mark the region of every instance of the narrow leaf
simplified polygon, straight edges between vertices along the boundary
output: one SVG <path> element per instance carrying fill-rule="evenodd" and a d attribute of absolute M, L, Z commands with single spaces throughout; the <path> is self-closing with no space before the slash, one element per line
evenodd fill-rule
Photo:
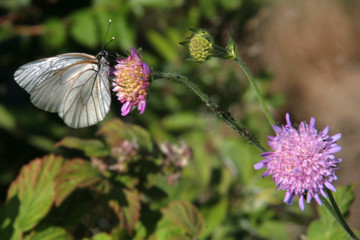
<path fill-rule="evenodd" d="M 91 157 L 100 157 L 105 156 L 109 154 L 109 150 L 106 148 L 105 144 L 98 140 L 87 140 L 81 139 L 74 137 L 66 137 L 56 144 L 57 147 L 61 146 L 69 148 L 78 149 L 84 151 L 85 155 Z"/>
<path fill-rule="evenodd" d="M 43 239 L 50 240 L 71 240 L 72 238 L 72 236 L 66 232 L 67 231 L 59 227 L 50 227 L 38 232 L 34 232 L 27 236 L 24 240 L 45 240 Z"/>
<path fill-rule="evenodd" d="M 185 230 L 190 236 L 194 237 L 198 237 L 203 231 L 205 227 L 205 223 L 203 218 L 199 211 L 194 205 L 187 201 L 181 200 L 176 200 L 171 202 L 167 208 L 161 210 L 165 217 L 169 219 L 178 226 Z"/>

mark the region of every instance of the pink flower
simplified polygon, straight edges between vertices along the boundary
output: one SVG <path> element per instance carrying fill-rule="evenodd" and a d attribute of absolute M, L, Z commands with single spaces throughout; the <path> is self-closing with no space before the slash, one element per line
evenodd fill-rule
<path fill-rule="evenodd" d="M 141 115 L 145 110 L 148 91 L 148 87 L 150 83 L 151 72 L 149 66 L 144 62 L 142 60 L 138 53 L 131 46 L 131 54 L 127 59 L 118 58 L 116 61 L 117 63 L 113 72 L 114 78 L 112 83 L 113 89 L 117 96 L 119 101 L 123 104 L 121 108 L 121 115 L 125 116 L 130 113 L 130 112 L 135 105 L 140 112 Z"/>
<path fill-rule="evenodd" d="M 318 132 L 315 128 L 315 119 L 311 118 L 309 126 L 306 122 L 301 122 L 298 130 L 292 127 L 289 114 L 287 112 L 286 117 L 287 124 L 281 128 L 275 125 L 273 126 L 276 136 L 269 136 L 268 143 L 272 150 L 259 155 L 266 158 L 264 160 L 254 165 L 255 170 L 264 167 L 268 168 L 263 175 L 263 177 L 271 174 L 278 190 L 286 190 L 284 202 L 291 205 L 296 195 L 299 199 L 299 206 L 304 211 L 304 196 L 309 204 L 313 197 L 320 206 L 322 203 L 318 195 L 319 193 L 325 198 L 324 186 L 333 192 L 337 189 L 330 183 L 337 179 L 334 171 L 337 169 L 338 165 L 342 160 L 333 155 L 342 149 L 335 143 L 341 138 L 341 134 L 337 134 L 331 137 L 328 134 L 329 126 L 322 131 Z"/>

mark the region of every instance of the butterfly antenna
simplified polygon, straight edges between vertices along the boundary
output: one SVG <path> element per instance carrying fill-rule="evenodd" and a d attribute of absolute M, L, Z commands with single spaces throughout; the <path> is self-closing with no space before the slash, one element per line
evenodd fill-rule
<path fill-rule="evenodd" d="M 105 44 L 105 48 L 116 38 L 114 37 L 113 36 L 109 42 Z"/>
<path fill-rule="evenodd" d="M 103 51 L 105 47 L 116 38 L 112 37 L 112 38 L 109 42 L 105 44 L 106 39 L 109 32 L 110 26 L 112 21 L 113 20 L 109 19 L 109 22 L 106 34 L 105 35 L 104 40 L 102 45 L 102 49 Z"/>

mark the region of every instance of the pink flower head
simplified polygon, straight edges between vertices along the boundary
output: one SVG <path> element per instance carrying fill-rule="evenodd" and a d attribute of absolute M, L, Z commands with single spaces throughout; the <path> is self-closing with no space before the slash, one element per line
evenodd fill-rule
<path fill-rule="evenodd" d="M 131 54 L 127 59 L 119 58 L 116 61 L 117 63 L 113 72 L 112 72 L 115 77 L 112 82 L 113 90 L 118 98 L 119 101 L 123 104 L 121 108 L 121 115 L 125 116 L 130 113 L 130 112 L 135 105 L 140 112 L 141 115 L 145 110 L 146 106 L 146 102 L 148 91 L 148 87 L 150 83 L 150 79 L 151 73 L 149 66 L 144 62 L 142 60 L 138 53 L 131 46 Z"/>
<path fill-rule="evenodd" d="M 319 193 L 325 198 L 324 186 L 333 192 L 337 189 L 330 183 L 337 178 L 334 171 L 337 169 L 338 165 L 342 160 L 333 155 L 342 149 L 335 143 L 341 138 L 341 134 L 337 134 L 331 137 L 328 135 L 329 127 L 327 127 L 322 131 L 318 132 L 315 128 L 315 119 L 311 118 L 309 126 L 306 122 L 301 122 L 298 130 L 292 127 L 289 114 L 287 112 L 286 117 L 287 124 L 280 127 L 273 125 L 276 136 L 269 136 L 268 143 L 272 150 L 259 155 L 266 158 L 264 160 L 254 165 L 255 170 L 264 167 L 268 168 L 262 176 L 272 175 L 273 180 L 276 184 L 278 190 L 286 190 L 284 202 L 291 205 L 296 195 L 299 199 L 299 206 L 304 211 L 304 196 L 308 204 L 313 197 L 321 206 L 321 201 L 318 195 Z"/>

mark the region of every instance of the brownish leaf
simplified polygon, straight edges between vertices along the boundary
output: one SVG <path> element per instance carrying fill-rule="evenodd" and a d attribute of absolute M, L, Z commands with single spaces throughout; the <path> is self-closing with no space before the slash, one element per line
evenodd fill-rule
<path fill-rule="evenodd" d="M 191 203 L 187 201 L 183 200 L 175 200 L 170 203 L 168 207 L 161 210 L 164 216 L 183 229 L 192 237 L 199 237 L 203 231 L 205 227 L 205 223 L 203 217 L 195 206 Z"/>
<path fill-rule="evenodd" d="M 102 174 L 96 169 L 88 162 L 82 159 L 74 159 L 67 162 L 63 167 L 60 172 L 56 177 L 56 184 L 55 188 L 56 192 L 55 201 L 56 206 L 59 206 L 66 197 L 73 192 L 76 188 L 87 187 L 91 187 L 95 190 L 105 193 L 109 192 L 110 188 L 110 184 L 107 180 L 103 178 Z"/>
<path fill-rule="evenodd" d="M 140 194 L 137 192 L 124 189 L 119 194 L 119 192 L 115 195 L 117 195 L 117 199 L 113 199 L 109 201 L 109 205 L 114 211 L 117 215 L 119 219 L 121 227 L 122 227 L 131 235 L 132 235 L 134 227 L 137 221 L 139 220 L 140 216 L 140 210 L 141 206 L 140 199 Z"/>

